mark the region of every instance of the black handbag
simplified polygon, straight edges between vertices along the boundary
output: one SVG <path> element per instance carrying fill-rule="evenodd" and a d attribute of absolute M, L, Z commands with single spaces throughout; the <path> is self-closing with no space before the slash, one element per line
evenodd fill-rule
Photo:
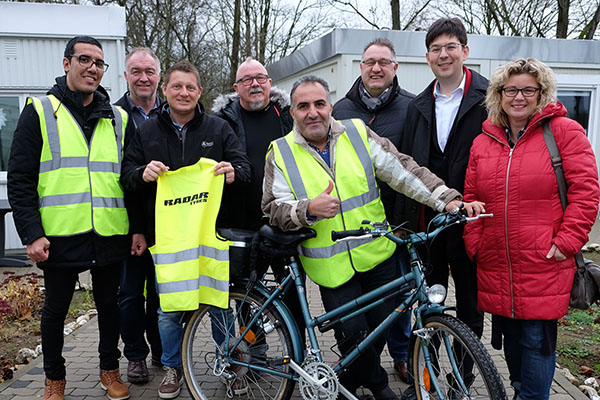
<path fill-rule="evenodd" d="M 584 258 L 580 250 L 575 256 L 577 270 L 575 274 L 570 297 L 570 307 L 586 310 L 594 303 L 600 301 L 600 267 L 591 260 Z M 559 195 L 563 209 L 567 207 L 567 192 L 566 183 L 562 166 L 562 161 L 549 121 L 546 121 L 543 125 L 543 136 L 551 158 L 552 164 L 557 180 Z"/>

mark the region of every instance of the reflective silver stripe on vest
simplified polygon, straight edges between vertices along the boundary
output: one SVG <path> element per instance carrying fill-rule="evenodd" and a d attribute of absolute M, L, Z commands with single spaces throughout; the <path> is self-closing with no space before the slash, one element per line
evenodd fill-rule
<path fill-rule="evenodd" d="M 347 199 L 341 202 L 340 210 L 343 212 L 347 212 L 365 205 L 375 200 L 379 197 L 379 192 L 373 172 L 372 162 L 368 151 L 353 121 L 351 120 L 343 120 L 339 122 L 345 126 L 347 135 L 364 169 L 369 191 L 360 195 Z"/>
<path fill-rule="evenodd" d="M 93 197 L 92 202 L 93 207 L 116 208 L 125 208 L 124 198 L 99 197 Z"/>
<path fill-rule="evenodd" d="M 120 173 L 120 163 L 121 162 L 117 163 L 106 161 L 91 161 L 89 164 L 89 170 L 92 172 L 107 172 Z"/>
<path fill-rule="evenodd" d="M 39 208 L 44 207 L 65 205 L 69 205 L 85 203 L 91 203 L 91 196 L 89 192 L 82 192 L 84 193 L 61 194 L 44 196 L 39 199 Z"/>
<path fill-rule="evenodd" d="M 285 137 L 283 137 L 276 140 L 275 142 L 278 146 L 285 164 L 292 187 L 297 199 L 309 199 L 304 185 L 302 180 L 298 166 L 293 155 L 293 153 Z"/>
<path fill-rule="evenodd" d="M 366 238 L 364 239 L 359 239 L 350 241 L 342 242 L 337 242 L 330 246 L 317 248 L 310 248 L 299 246 L 299 254 L 304 257 L 316 259 L 327 259 L 333 257 L 338 254 L 343 253 L 356 248 L 360 246 L 370 242 L 376 238 Z"/>
<path fill-rule="evenodd" d="M 121 170 L 123 142 L 123 123 L 122 114 L 116 106 L 112 105 L 113 115 L 114 113 L 114 125 L 116 137 L 117 145 L 118 160 L 116 164 L 113 162 L 113 168 L 112 172 L 120 174 Z"/>
<path fill-rule="evenodd" d="M 40 173 L 60 168 L 61 158 L 61 153 L 60 140 L 58 132 L 57 120 L 54 115 L 54 111 L 51 100 L 45 96 L 44 97 L 38 98 L 41 102 L 44 113 L 44 117 L 46 125 L 46 130 L 48 138 L 48 143 L 50 148 L 52 159 L 40 164 Z M 41 170 L 43 165 L 44 165 L 45 170 Z"/>
<path fill-rule="evenodd" d="M 73 168 L 80 167 L 87 168 L 88 164 L 88 157 L 60 157 L 59 154 L 56 158 L 53 153 L 53 160 L 48 160 L 40 163 L 40 167 L 39 172 L 42 173 L 62 168 Z"/>
<path fill-rule="evenodd" d="M 152 257 L 155 263 L 161 265 L 170 264 L 174 264 L 179 262 L 195 260 L 202 256 L 220 261 L 229 261 L 229 250 L 222 250 L 207 246 L 201 245 L 196 248 L 183 250 L 178 252 L 153 254 Z"/>
<path fill-rule="evenodd" d="M 208 276 L 201 275 L 198 278 L 173 282 L 157 283 L 159 295 L 160 294 L 176 293 L 197 290 L 201 287 L 207 287 L 224 292 L 228 292 L 229 288 L 229 281 L 224 281 L 215 279 Z"/>

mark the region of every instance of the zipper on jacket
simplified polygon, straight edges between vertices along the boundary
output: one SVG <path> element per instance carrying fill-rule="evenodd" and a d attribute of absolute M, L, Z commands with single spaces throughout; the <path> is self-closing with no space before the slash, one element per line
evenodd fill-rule
<path fill-rule="evenodd" d="M 508 164 L 506 173 L 505 192 L 504 216 L 505 236 L 506 250 L 507 254 L 507 258 L 509 269 L 510 290 L 511 296 L 511 312 L 512 318 L 515 318 L 514 303 L 514 292 L 513 283 L 512 266 L 508 241 L 509 240 L 508 233 L 507 209 L 508 207 L 508 193 L 509 175 L 514 147 L 510 149 L 509 156 Z"/>
<path fill-rule="evenodd" d="M 509 240 L 508 233 L 507 208 L 508 208 L 508 194 L 509 176 L 512 159 L 513 152 L 516 144 L 511 148 L 508 144 L 500 140 L 492 134 L 489 133 L 484 130 L 483 131 L 484 134 L 497 141 L 501 144 L 509 147 L 509 158 L 506 172 L 505 191 L 504 214 L 504 223 L 505 243 L 506 249 L 507 259 L 509 270 L 510 297 L 511 299 L 511 315 L 513 319 L 515 318 L 514 303 L 514 290 L 513 286 L 512 263 L 510 257 L 510 251 L 508 241 Z"/>

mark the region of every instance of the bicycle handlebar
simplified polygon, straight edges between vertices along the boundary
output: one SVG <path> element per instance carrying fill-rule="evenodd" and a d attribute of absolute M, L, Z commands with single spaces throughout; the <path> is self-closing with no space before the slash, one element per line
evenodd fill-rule
<path fill-rule="evenodd" d="M 362 227 L 356 230 L 334 231 L 331 232 L 331 237 L 333 241 L 336 241 L 347 237 L 360 236 L 364 235 L 368 233 L 369 233 L 367 228 Z"/>
<path fill-rule="evenodd" d="M 337 241 L 354 240 L 369 237 L 387 236 L 393 241 L 401 243 L 416 243 L 425 241 L 434 237 L 447 227 L 459 223 L 468 223 L 483 218 L 494 216 L 490 213 L 469 217 L 461 210 L 439 213 L 432 221 L 432 224 L 435 229 L 432 232 L 411 234 L 406 238 L 395 238 L 387 228 L 387 224 L 379 223 L 373 223 L 366 220 L 361 223 L 372 226 L 372 229 L 363 227 L 355 230 L 333 231 L 331 233 L 332 240 Z"/>

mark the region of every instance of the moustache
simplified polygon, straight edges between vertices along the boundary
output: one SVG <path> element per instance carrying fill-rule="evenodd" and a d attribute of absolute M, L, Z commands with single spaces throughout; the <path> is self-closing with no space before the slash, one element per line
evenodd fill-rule
<path fill-rule="evenodd" d="M 264 90 L 261 88 L 253 88 L 249 90 L 249 94 L 260 93 L 264 93 Z"/>

